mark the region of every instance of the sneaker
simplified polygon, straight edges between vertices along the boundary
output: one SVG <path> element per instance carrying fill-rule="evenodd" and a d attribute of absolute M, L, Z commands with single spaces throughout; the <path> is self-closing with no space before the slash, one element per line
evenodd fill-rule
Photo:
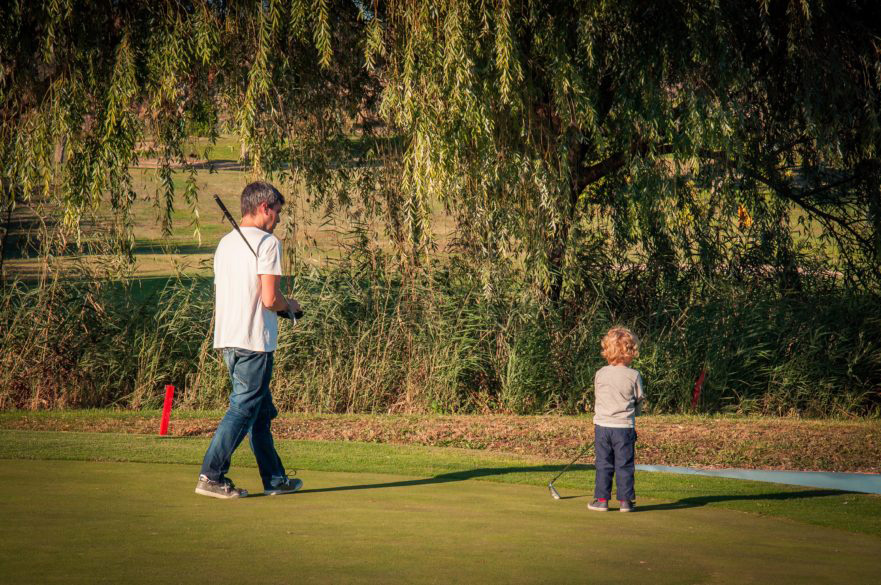
<path fill-rule="evenodd" d="M 621 512 L 629 512 L 633 511 L 635 506 L 635 502 L 627 500 L 619 500 L 620 505 L 619 510 Z"/>
<path fill-rule="evenodd" d="M 302 480 L 294 478 L 289 478 L 285 476 L 279 480 L 273 480 L 271 488 L 264 490 L 264 494 L 269 496 L 274 495 L 293 493 L 301 489 L 303 485 Z"/>
<path fill-rule="evenodd" d="M 248 493 L 246 490 L 236 488 L 231 480 L 227 478 L 223 478 L 218 481 L 212 480 L 204 475 L 200 475 L 195 490 L 196 494 L 222 499 L 230 499 L 247 497 Z"/>
<path fill-rule="evenodd" d="M 608 502 L 605 500 L 594 499 L 591 503 L 588 504 L 588 509 L 595 511 L 599 511 L 603 512 L 608 511 Z"/>

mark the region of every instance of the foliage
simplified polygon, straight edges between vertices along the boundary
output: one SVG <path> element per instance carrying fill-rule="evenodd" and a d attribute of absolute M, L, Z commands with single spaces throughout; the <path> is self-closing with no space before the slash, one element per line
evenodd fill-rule
<path fill-rule="evenodd" d="M 235 130 L 256 176 L 279 173 L 281 180 L 307 181 L 318 206 L 386 220 L 387 230 L 409 262 L 418 263 L 432 247 L 428 209 L 437 197 L 459 218 L 461 244 L 484 272 L 488 289 L 500 259 L 525 266 L 534 285 L 556 302 L 591 284 L 590 270 L 580 260 L 581 249 L 605 243 L 629 259 L 654 266 L 667 282 L 698 272 L 709 277 L 727 261 L 749 261 L 770 270 L 784 290 L 798 290 L 804 258 L 801 240 L 820 238 L 826 270 L 838 272 L 847 284 L 877 291 L 881 249 L 881 164 L 879 10 L 877 2 L 855 0 L 832 5 L 820 0 L 612 2 L 534 2 L 527 0 L 362 3 L 347 1 L 103 2 L 51 1 L 30 8 L 19 0 L 3 7 L 0 152 L 3 204 L 50 204 L 64 226 L 57 245 L 80 240 L 83 214 L 109 201 L 117 220 L 110 231 L 123 252 L 130 249 L 131 163 L 145 155 L 158 158 L 165 188 L 154 196 L 162 225 L 169 226 L 172 204 L 171 166 L 190 168 L 180 144 L 189 135 Z M 401 140 L 379 141 L 352 160 L 346 133 Z M 191 180 L 185 198 L 192 207 L 199 191 Z M 800 239 L 796 222 L 805 224 L 808 234 Z"/>
<path fill-rule="evenodd" d="M 324 410 L 573 411 L 586 404 L 598 333 L 614 322 L 632 323 L 646 338 L 643 366 L 654 379 L 657 410 L 685 409 L 684 392 L 702 366 L 712 371 L 703 408 L 779 412 L 874 412 L 878 406 L 880 333 L 875 319 L 881 276 L 881 48 L 881 9 L 875 1 L 770 0 L 542 1 L 353 2 L 349 0 L 134 2 L 55 0 L 30 5 L 18 0 L 0 5 L 0 213 L 30 213 L 44 267 L 38 289 L 3 283 L 4 404 L 151 404 L 157 379 L 175 378 L 188 387 L 194 406 L 220 401 L 224 378 L 207 342 L 209 291 L 183 284 L 168 289 L 159 305 L 139 305 L 116 290 L 132 272 L 132 164 L 155 158 L 162 187 L 152 194 L 160 224 L 168 231 L 173 213 L 175 169 L 188 174 L 183 195 L 199 234 L 196 170 L 181 146 L 189 136 L 234 132 L 242 141 L 241 159 L 253 175 L 308 189 L 307 204 L 350 220 L 363 243 L 332 271 L 312 271 L 291 257 L 303 298 L 315 309 L 278 363 L 286 378 L 278 393 L 289 407 Z M 50 272 L 54 255 L 110 251 L 115 263 L 72 284 Z M 454 245 L 437 255 L 429 218 L 438 200 L 458 220 Z M 378 220 L 392 244 L 393 262 L 376 256 L 376 236 L 361 228 Z M 112 211 L 110 224 L 97 222 L 106 207 Z M 295 240 L 300 226 L 287 222 Z"/>
<path fill-rule="evenodd" d="M 463 244 L 483 262 L 523 261 L 538 287 L 555 301 L 591 284 L 592 271 L 580 263 L 581 250 L 595 246 L 599 228 L 607 246 L 628 250 L 630 259 L 653 266 L 669 282 L 691 272 L 714 276 L 726 262 L 749 261 L 769 268 L 784 290 L 797 289 L 803 260 L 790 217 L 811 226 L 822 241 L 830 240 L 838 256 L 823 263 L 828 270 L 840 270 L 848 283 L 877 290 L 881 252 L 879 221 L 881 68 L 878 38 L 881 13 L 876 2 L 703 2 L 671 0 L 662 2 L 543 2 L 501 0 L 486 4 L 452 0 L 445 2 L 389 3 L 380 13 L 387 23 L 385 114 L 408 136 L 404 185 L 421 203 L 438 196 L 459 216 Z"/>
<path fill-rule="evenodd" d="M 297 328 L 282 324 L 273 380 L 273 394 L 280 409 L 310 412 L 581 413 L 593 403 L 593 374 L 602 364 L 598 342 L 611 323 L 627 323 L 644 337 L 640 357 L 635 364 L 648 382 L 649 413 L 689 412 L 692 386 L 701 368 L 709 372 L 699 411 L 836 417 L 879 414 L 881 373 L 881 308 L 876 297 L 834 291 L 816 292 L 807 298 L 779 297 L 773 287 L 718 286 L 682 298 L 653 293 L 651 270 L 628 274 L 627 281 L 602 280 L 605 298 L 588 308 L 537 303 L 528 285 L 514 280 L 500 284 L 507 297 L 492 304 L 486 302 L 480 277 L 461 261 L 436 262 L 430 278 L 404 281 L 390 257 L 363 255 L 355 247 L 333 267 L 296 272 L 296 296 L 309 309 Z M 34 408 L 116 405 L 137 408 L 158 408 L 165 382 L 178 386 L 180 406 L 188 408 L 220 408 L 227 402 L 228 376 L 216 351 L 212 349 L 212 287 L 208 279 L 170 279 L 162 289 L 148 295 L 107 283 L 100 274 L 76 284 L 13 287 L 0 308 L 0 408 Z M 632 287 L 648 291 L 637 305 L 626 292 Z"/>
<path fill-rule="evenodd" d="M 195 134 L 215 139 L 221 130 L 234 131 L 242 138 L 242 154 L 258 176 L 287 169 L 282 181 L 306 177 L 312 187 L 331 202 L 349 180 L 346 172 L 327 172 L 337 161 L 333 154 L 358 112 L 369 107 L 373 85 L 361 66 L 358 40 L 352 37 L 359 13 L 353 5 L 329 0 L 246 2 L 132 2 L 63 0 L 30 4 L 16 0 L 0 7 L 0 60 L 0 202 L 5 213 L 17 206 L 31 207 L 46 223 L 37 235 L 43 254 L 64 253 L 71 242 L 78 248 L 92 212 L 109 206 L 115 220 L 106 233 L 121 254 L 130 256 L 132 244 L 131 207 L 137 195 L 132 187 L 131 165 L 145 158 L 156 159 L 161 186 L 152 196 L 164 231 L 169 234 L 174 202 L 173 170 L 180 168 L 191 173 L 184 193 L 198 235 L 197 188 L 193 166 L 184 153 L 184 141 Z"/>

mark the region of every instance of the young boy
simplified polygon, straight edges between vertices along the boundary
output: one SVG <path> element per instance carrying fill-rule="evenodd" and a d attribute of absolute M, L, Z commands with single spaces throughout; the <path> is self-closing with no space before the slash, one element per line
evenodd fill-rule
<path fill-rule="evenodd" d="M 634 475 L 635 442 L 637 437 L 634 418 L 640 414 L 640 407 L 645 395 L 642 377 L 638 371 L 629 367 L 634 358 L 638 356 L 638 339 L 629 329 L 616 327 L 609 330 L 601 342 L 603 356 L 609 364 L 596 371 L 595 380 L 595 399 L 594 412 L 596 465 L 595 498 L 587 507 L 592 511 L 607 511 L 611 492 L 612 476 L 616 478 L 616 494 L 620 504 L 619 511 L 631 512 L 635 506 Z"/>

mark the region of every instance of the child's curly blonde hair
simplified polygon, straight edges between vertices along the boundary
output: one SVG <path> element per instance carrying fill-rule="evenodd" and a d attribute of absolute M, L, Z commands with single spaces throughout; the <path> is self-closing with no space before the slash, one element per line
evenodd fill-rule
<path fill-rule="evenodd" d="M 606 334 L 600 343 L 602 348 L 601 355 L 610 364 L 616 364 L 629 363 L 639 355 L 639 340 L 636 335 L 626 328 L 622 327 L 613 327 Z"/>

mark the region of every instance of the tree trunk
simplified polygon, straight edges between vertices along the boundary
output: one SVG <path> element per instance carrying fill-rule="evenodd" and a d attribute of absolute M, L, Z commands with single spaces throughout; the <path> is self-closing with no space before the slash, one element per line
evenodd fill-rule
<path fill-rule="evenodd" d="M 4 263 L 9 233 L 11 229 L 11 217 L 14 204 L 14 200 L 10 199 L 4 203 L 5 220 L 2 226 L 0 226 L 0 282 L 5 282 Z"/>
<path fill-rule="evenodd" d="M 588 183 L 584 181 L 585 177 L 581 170 L 587 156 L 588 149 L 586 144 L 573 132 L 568 153 L 568 162 L 570 175 L 568 195 L 562 221 L 552 235 L 550 251 L 548 255 L 549 268 L 552 278 L 549 293 L 550 300 L 555 304 L 560 301 L 564 282 L 564 265 L 572 227 L 578 219 L 578 201 L 580 193 Z"/>

